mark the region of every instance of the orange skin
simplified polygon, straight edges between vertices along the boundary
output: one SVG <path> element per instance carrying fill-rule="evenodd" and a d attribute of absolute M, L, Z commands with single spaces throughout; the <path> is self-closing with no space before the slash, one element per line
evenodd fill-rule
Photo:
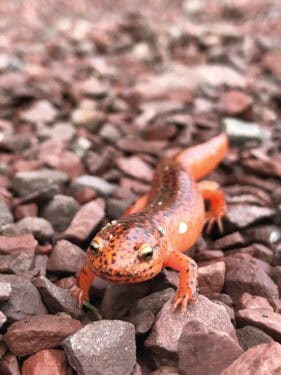
<path fill-rule="evenodd" d="M 208 221 L 208 230 L 216 222 L 222 231 L 222 225 L 221 218 L 226 214 L 226 206 L 223 192 L 219 188 L 217 184 L 209 181 L 195 182 L 215 168 L 227 152 L 228 142 L 225 134 L 220 134 L 209 141 L 181 152 L 172 158 L 163 160 L 156 169 L 150 192 L 142 196 L 131 206 L 127 210 L 122 218 L 106 225 L 95 237 L 92 242 L 96 248 L 90 245 L 87 251 L 87 259 L 82 269 L 78 275 L 78 288 L 72 293 L 81 302 L 88 299 L 89 289 L 96 275 L 108 280 L 121 283 L 131 283 L 140 282 L 154 277 L 165 267 L 170 267 L 180 272 L 179 286 L 174 299 L 174 309 L 181 305 L 181 309 L 184 313 L 188 302 L 196 300 L 197 272 L 197 266 L 194 260 L 182 253 L 191 248 L 201 234 L 204 224 Z M 204 200 L 208 200 L 210 204 L 209 210 L 205 213 Z M 150 253 L 148 258 L 143 257 L 143 251 Z"/>

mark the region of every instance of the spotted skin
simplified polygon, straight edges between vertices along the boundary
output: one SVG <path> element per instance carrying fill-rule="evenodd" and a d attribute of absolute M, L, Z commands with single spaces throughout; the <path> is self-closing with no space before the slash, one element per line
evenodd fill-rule
<path fill-rule="evenodd" d="M 150 192 L 141 197 L 131 206 L 127 209 L 124 217 L 105 226 L 95 237 L 92 242 L 97 248 L 88 247 L 86 261 L 78 276 L 77 287 L 73 294 L 81 301 L 88 300 L 89 289 L 95 275 L 111 281 L 122 283 L 133 283 L 151 279 L 161 271 L 163 267 L 170 267 L 180 272 L 179 287 L 174 299 L 174 308 L 181 306 L 181 310 L 185 311 L 188 302 L 196 300 L 197 272 L 197 266 L 194 260 L 182 253 L 191 248 L 201 234 L 204 224 L 208 220 L 210 230 L 214 223 L 218 223 L 219 229 L 222 229 L 221 218 L 226 212 L 224 196 L 216 183 L 208 181 L 195 182 L 216 167 L 227 151 L 227 138 L 224 133 L 207 142 L 184 151 L 169 159 L 163 160 L 156 168 Z M 205 212 L 204 199 L 210 200 L 210 210 Z M 144 258 L 143 247 L 146 253 Z"/>

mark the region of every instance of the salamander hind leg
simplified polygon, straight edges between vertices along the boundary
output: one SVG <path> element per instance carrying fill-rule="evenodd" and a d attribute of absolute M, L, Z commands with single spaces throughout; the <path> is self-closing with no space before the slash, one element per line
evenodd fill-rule
<path fill-rule="evenodd" d="M 164 266 L 170 267 L 180 272 L 179 286 L 174 298 L 174 309 L 177 309 L 179 305 L 181 308 L 181 312 L 184 313 L 186 309 L 187 303 L 190 301 L 194 302 L 197 300 L 197 296 L 198 274 L 196 262 L 191 258 L 185 255 L 178 251 L 171 251 L 167 257 L 164 262 Z"/>
<path fill-rule="evenodd" d="M 202 195 L 203 199 L 210 202 L 210 206 L 206 214 L 206 222 L 208 223 L 207 228 L 207 233 L 209 233 L 216 222 L 220 232 L 223 232 L 223 228 L 222 219 L 226 214 L 226 206 L 225 199 L 223 191 L 219 189 L 219 185 L 215 182 L 209 181 L 203 181 L 198 184 L 198 188 Z"/>

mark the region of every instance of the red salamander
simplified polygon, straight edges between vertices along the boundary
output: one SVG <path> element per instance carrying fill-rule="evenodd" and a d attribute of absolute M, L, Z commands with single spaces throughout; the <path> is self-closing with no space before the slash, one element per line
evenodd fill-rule
<path fill-rule="evenodd" d="M 123 217 L 116 221 L 109 223 L 99 231 L 89 245 L 86 262 L 78 275 L 76 293 L 72 293 L 81 301 L 88 300 L 89 289 L 96 275 L 108 280 L 121 283 L 131 283 L 140 282 L 155 277 L 166 265 L 180 272 L 179 286 L 174 299 L 174 305 L 175 309 L 179 306 L 185 311 L 187 303 L 196 299 L 197 275 L 197 266 L 194 260 L 182 253 L 192 247 L 202 232 L 203 226 L 207 221 L 209 230 L 215 222 L 222 230 L 222 218 L 226 212 L 226 206 L 224 196 L 217 183 L 209 181 L 196 182 L 215 168 L 227 152 L 228 145 L 227 136 L 223 133 L 207 142 L 182 151 L 173 157 L 162 161 L 156 168 L 151 189 L 148 193 L 140 197 L 133 205 L 128 208 Z M 209 210 L 205 211 L 204 200 L 209 201 Z"/>

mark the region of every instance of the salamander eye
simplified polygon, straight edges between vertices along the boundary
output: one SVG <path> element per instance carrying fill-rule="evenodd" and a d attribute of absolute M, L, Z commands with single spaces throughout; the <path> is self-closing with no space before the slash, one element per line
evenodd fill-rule
<path fill-rule="evenodd" d="M 146 261 L 148 261 L 152 259 L 153 255 L 153 249 L 150 244 L 144 243 L 144 245 L 143 243 L 139 249 L 138 254 L 139 259 Z"/>
<path fill-rule="evenodd" d="M 95 239 L 90 243 L 89 248 L 89 249 L 93 255 L 97 255 L 102 246 L 101 245 L 101 241 L 97 238 Z"/>

